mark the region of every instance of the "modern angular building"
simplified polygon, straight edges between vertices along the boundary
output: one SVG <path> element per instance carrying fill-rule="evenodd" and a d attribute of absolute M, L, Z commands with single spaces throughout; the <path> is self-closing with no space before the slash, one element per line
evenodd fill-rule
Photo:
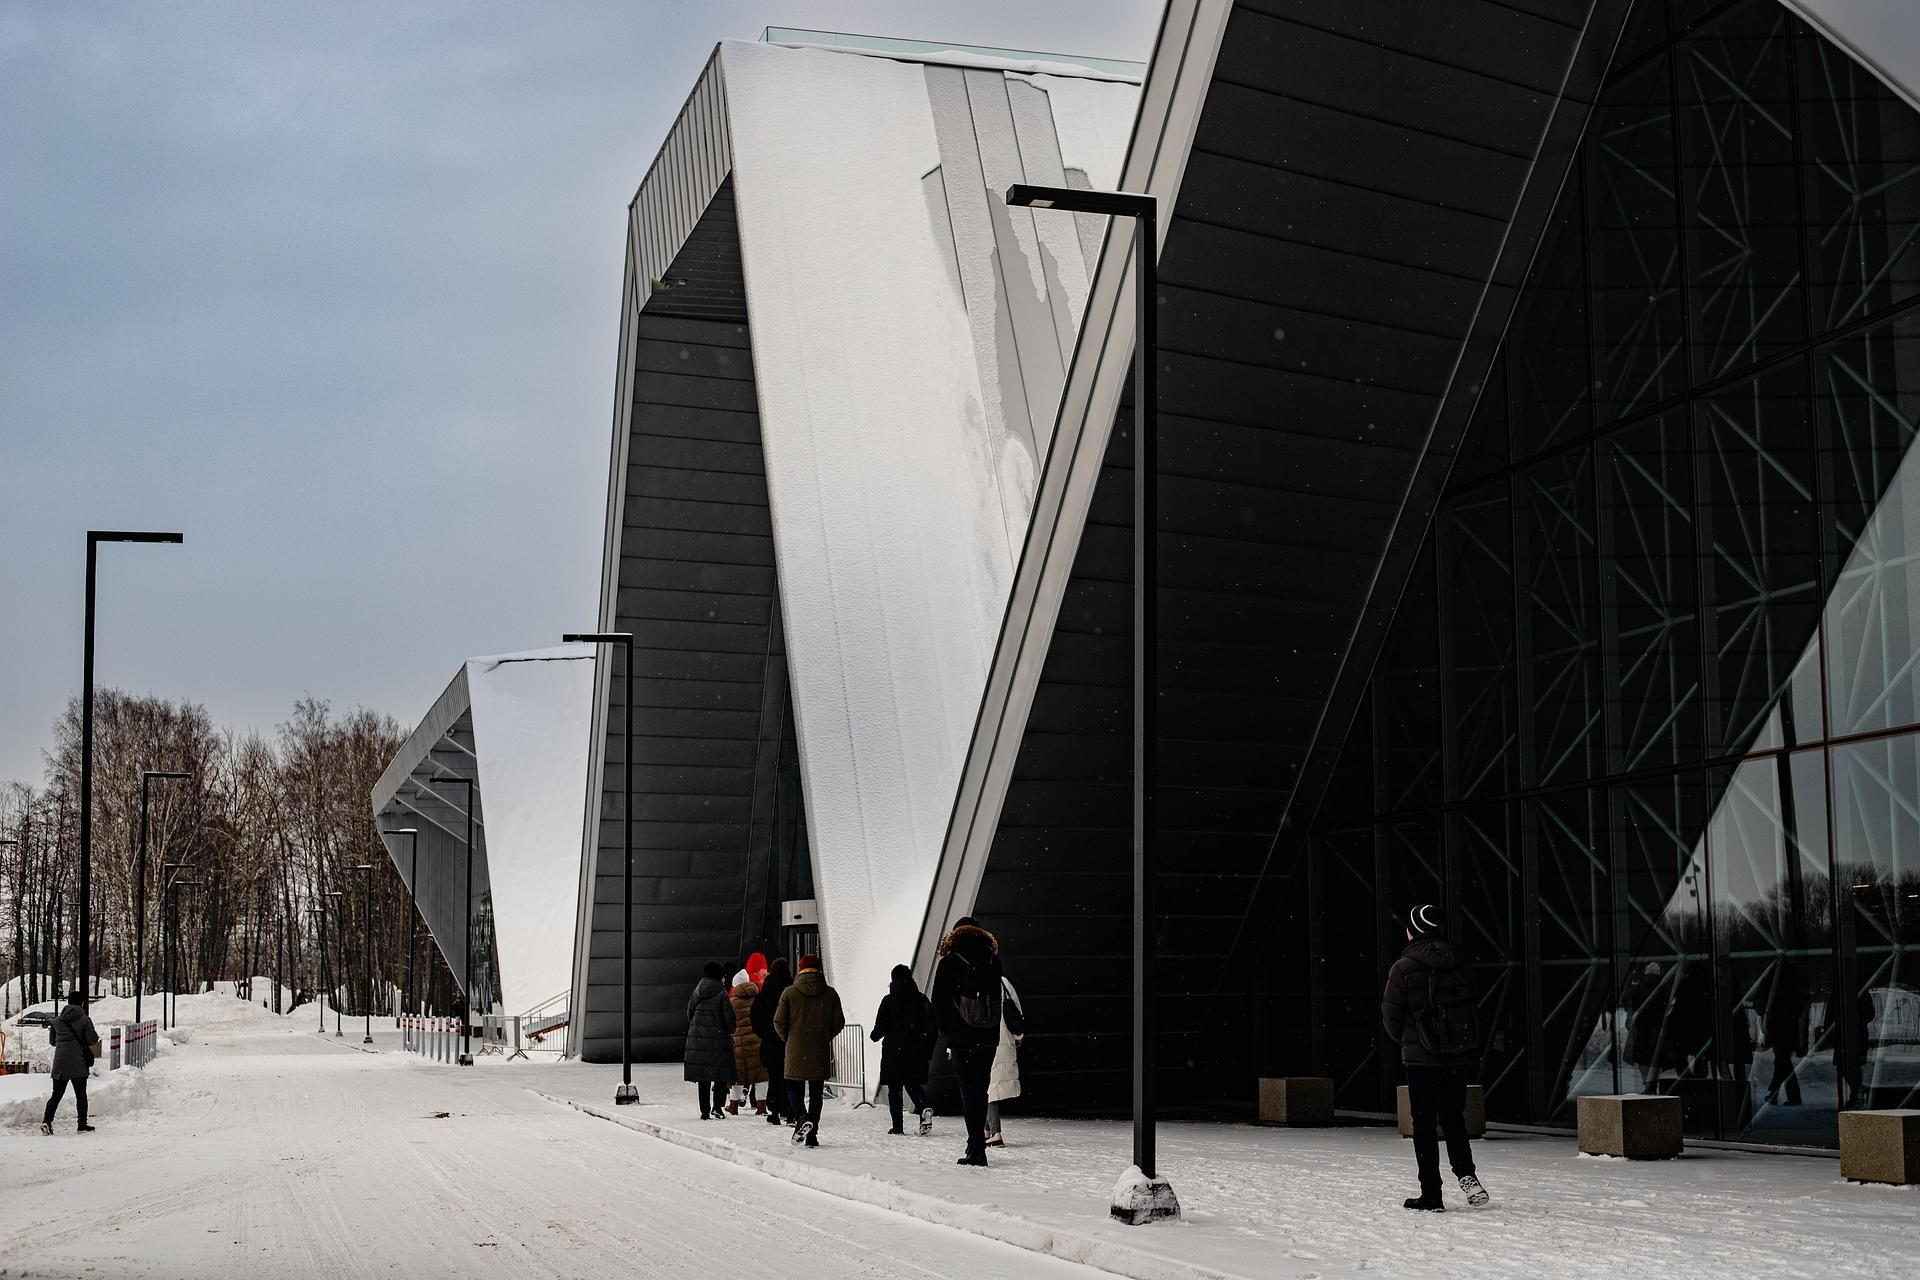
<path fill-rule="evenodd" d="M 626 685 L 635 680 L 635 1037 L 642 1056 L 678 1057 L 688 985 L 708 961 L 825 947 L 855 1021 L 876 1008 L 892 965 L 910 958 L 1100 245 L 1102 226 L 1006 209 L 1000 194 L 1013 181 L 1113 185 L 1135 108 L 1137 68 L 801 32 L 770 32 L 768 43 L 722 43 L 708 63 L 631 206 L 617 406 L 613 429 L 600 626 L 635 635 L 635 671 L 614 651 L 596 686 L 570 1048 L 591 1061 L 620 1057 Z"/>
<path fill-rule="evenodd" d="M 473 954 L 473 1013 L 523 1014 L 564 1000 L 570 988 L 577 859 L 595 657 L 590 646 L 568 646 L 471 659 L 463 663 L 377 782 L 370 800 L 383 843 L 456 987 L 465 980 L 470 933 Z M 424 963 L 418 991 L 427 992 Z"/>
<path fill-rule="evenodd" d="M 1920 21 L 1903 6 L 1816 0 L 1453 0 L 1420 6 L 1312 0 L 1170 0 L 1117 169 L 1087 179 L 1159 196 L 1161 868 L 1156 884 L 1160 1095 L 1166 1108 L 1248 1109 L 1260 1074 L 1331 1073 L 1349 1110 L 1390 1110 L 1396 1062 L 1381 1051 L 1377 996 L 1409 903 L 1439 901 L 1476 971 L 1489 1039 L 1479 1073 L 1494 1120 L 1568 1126 L 1578 1095 L 1647 1089 L 1678 1093 L 1695 1136 L 1831 1146 L 1840 1105 L 1914 1105 L 1920 1071 L 1920 483 L 1906 464 L 1920 416 Z M 741 655 L 664 645 L 643 678 L 737 700 L 735 746 L 668 760 L 641 801 L 687 833 L 657 859 L 644 974 L 683 997 L 691 973 L 779 923 L 739 868 L 775 867 L 813 897 L 831 977 L 873 984 L 904 950 L 925 973 L 945 925 L 969 910 L 1000 936 L 1031 1025 L 1021 1062 L 1030 1107 L 1124 1110 L 1129 1029 L 1132 290 L 1127 238 L 993 201 L 1008 180 L 1051 181 L 1043 167 L 957 178 L 950 133 L 933 129 L 957 266 L 899 266 L 898 227 L 925 234 L 932 190 L 830 160 L 876 126 L 824 116 L 797 137 L 741 122 L 784 60 L 808 67 L 822 100 L 851 104 L 869 73 L 939 106 L 936 66 L 876 54 L 726 46 L 717 58 L 734 150 L 672 215 L 636 201 L 624 369 L 602 622 L 635 628 L 657 615 L 638 606 L 672 577 L 674 619 L 704 635 L 744 595 L 763 601 Z M 957 279 L 988 441 L 938 501 L 893 450 L 965 396 L 873 353 Z M 731 579 L 634 514 L 740 472 L 760 554 Z M 683 478 L 644 465 L 650 388 L 704 358 L 733 401 Z M 617 972 L 604 926 L 582 931 L 592 1011 Z M 972 569 L 898 570 L 896 555 L 973 546 Z M 697 831 L 727 754 L 734 821 Z M 611 678 L 596 695 L 595 765 L 614 749 Z M 1018 103 L 1041 74 L 997 66 L 1027 164 Z M 611 824 L 603 824 L 589 907 L 606 918 Z M 1050 274 L 1071 227 L 1085 283 Z M 741 326 L 697 348 L 667 322 Z M 985 265 L 965 245 L 983 225 L 995 236 Z"/>

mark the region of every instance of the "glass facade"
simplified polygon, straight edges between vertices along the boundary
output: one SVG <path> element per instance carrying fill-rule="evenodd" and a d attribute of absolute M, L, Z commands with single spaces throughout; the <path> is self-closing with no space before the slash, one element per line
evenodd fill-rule
<path fill-rule="evenodd" d="M 1400 947 L 1397 916 L 1416 900 L 1441 900 L 1478 976 L 1488 1045 L 1479 1072 L 1493 1119 L 1570 1125 L 1578 1096 L 1647 1089 L 1679 1095 L 1693 1135 L 1831 1146 L 1839 1107 L 1920 1105 L 1920 466 L 1911 447 L 1920 425 L 1920 116 L 1775 0 L 1639 5 L 1473 421 L 1341 767 L 1366 777 L 1321 817 L 1310 856 L 1325 931 L 1351 952 L 1315 969 L 1317 1031 L 1347 1107 L 1381 1109 L 1396 1075 L 1377 1034 L 1378 984 Z"/>

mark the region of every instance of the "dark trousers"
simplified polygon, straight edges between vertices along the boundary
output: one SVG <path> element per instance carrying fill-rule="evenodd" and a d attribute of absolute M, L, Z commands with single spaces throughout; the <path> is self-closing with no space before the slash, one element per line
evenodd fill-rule
<path fill-rule="evenodd" d="M 701 1115 L 706 1116 L 711 1112 L 721 1110 L 725 1102 L 725 1097 L 730 1085 L 724 1082 L 713 1082 L 701 1081 L 696 1084 Z"/>
<path fill-rule="evenodd" d="M 970 1157 L 985 1159 L 986 1114 L 990 1076 L 997 1045 L 989 1045 L 955 1049 L 952 1054 L 952 1064 L 961 1096 L 963 1114 L 967 1131 L 966 1154 Z"/>
<path fill-rule="evenodd" d="M 913 1111 L 916 1115 L 927 1105 L 924 1090 L 918 1084 L 887 1084 L 892 1127 L 897 1130 L 903 1127 L 903 1112 L 902 1097 L 903 1089 L 911 1102 Z"/>
<path fill-rule="evenodd" d="M 1438 1197 L 1443 1189 L 1439 1169 L 1439 1135 L 1444 1133 L 1450 1166 L 1456 1178 L 1476 1173 L 1464 1119 L 1469 1068 L 1409 1065 L 1405 1067 L 1415 1150 L 1422 1196 Z"/>
<path fill-rule="evenodd" d="M 797 1118 L 802 1118 L 811 1123 L 816 1134 L 819 1128 L 825 1091 L 825 1082 L 789 1080 L 787 1084 L 791 1114 Z"/>
<path fill-rule="evenodd" d="M 764 1053 L 761 1060 L 769 1073 L 767 1092 L 769 1113 L 792 1120 L 796 1113 L 790 1100 L 788 1083 L 782 1069 L 782 1061 L 770 1060 Z"/>
<path fill-rule="evenodd" d="M 1790 1050 L 1776 1047 L 1772 1077 L 1768 1089 L 1768 1096 L 1771 1100 L 1785 1084 L 1787 1102 L 1798 1106 L 1802 1100 L 1800 1083 L 1794 1070 L 1794 1057 Z"/>
<path fill-rule="evenodd" d="M 79 1125 L 86 1125 L 88 1116 L 87 1075 L 68 1076 L 57 1074 L 53 1078 L 53 1091 L 44 1111 L 43 1122 L 49 1124 L 53 1122 L 58 1107 L 70 1083 L 74 1092 Z"/>

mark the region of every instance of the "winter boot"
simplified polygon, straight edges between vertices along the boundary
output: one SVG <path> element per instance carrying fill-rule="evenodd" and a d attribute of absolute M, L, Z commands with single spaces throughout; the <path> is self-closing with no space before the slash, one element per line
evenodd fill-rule
<path fill-rule="evenodd" d="M 54 1132 L 51 1123 L 44 1122 L 39 1126 L 42 1133 L 49 1136 Z"/>
<path fill-rule="evenodd" d="M 978 1156 L 964 1155 L 955 1162 L 960 1166 L 988 1167 L 988 1161 L 984 1155 Z"/>
<path fill-rule="evenodd" d="M 767 1114 L 767 1102 L 763 1099 L 756 1099 L 754 1102 L 754 1109 L 753 1114 L 763 1116 Z"/>
<path fill-rule="evenodd" d="M 1004 1147 L 1004 1140 L 1000 1131 L 991 1131 L 986 1134 L 985 1145 L 990 1148 L 997 1148 Z"/>
<path fill-rule="evenodd" d="M 1430 1197 L 1423 1194 L 1416 1198 L 1409 1198 L 1403 1202 L 1405 1208 L 1409 1210 L 1436 1212 L 1444 1212 L 1444 1207 L 1441 1197 L 1437 1194 Z"/>
<path fill-rule="evenodd" d="M 87 1133 L 95 1131 L 95 1127 L 89 1124 L 81 1123 L 77 1127 L 77 1132 Z"/>
<path fill-rule="evenodd" d="M 727 1104 L 725 1110 L 728 1115 L 738 1115 L 740 1104 L 737 1100 L 730 1100 Z"/>
<path fill-rule="evenodd" d="M 1477 1209 L 1486 1207 L 1490 1201 L 1490 1195 L 1475 1175 L 1470 1174 L 1459 1178 L 1459 1184 L 1466 1197 L 1469 1207 Z"/>
<path fill-rule="evenodd" d="M 795 1145 L 811 1144 L 814 1126 L 810 1121 L 803 1120 L 795 1127 L 791 1141 Z"/>
<path fill-rule="evenodd" d="M 929 1135 L 933 1132 L 934 1110 L 929 1106 L 922 1108 L 919 1114 L 919 1135 L 924 1137 Z"/>

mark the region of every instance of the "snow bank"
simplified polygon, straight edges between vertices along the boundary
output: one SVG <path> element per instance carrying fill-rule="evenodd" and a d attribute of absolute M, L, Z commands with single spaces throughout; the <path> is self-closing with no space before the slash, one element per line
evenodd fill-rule
<path fill-rule="evenodd" d="M 103 1117 L 118 1116 L 149 1105 L 151 1093 L 147 1072 L 138 1068 L 128 1068 L 108 1073 L 97 1068 L 88 1082 L 89 1115 Z M 0 1127 L 38 1126 L 53 1084 L 50 1074 L 0 1076 Z M 76 1119 L 71 1092 L 63 1101 L 56 1127 L 73 1124 Z"/>

